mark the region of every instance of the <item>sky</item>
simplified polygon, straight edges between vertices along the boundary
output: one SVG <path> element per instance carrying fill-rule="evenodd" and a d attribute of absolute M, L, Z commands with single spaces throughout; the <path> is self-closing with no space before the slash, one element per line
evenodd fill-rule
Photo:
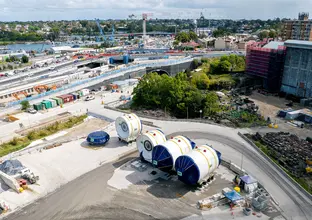
<path fill-rule="evenodd" d="M 298 12 L 309 12 L 312 19 L 312 0 L 0 0 L 0 21 L 19 21 L 42 20 L 67 20 L 90 19 L 98 18 L 101 19 L 124 19 L 133 14 L 139 19 L 142 13 L 153 13 L 152 18 L 179 18 L 181 19 L 188 18 L 192 19 L 199 18 L 201 11 L 207 19 L 273 19 L 277 17 L 284 18 L 297 18 Z"/>

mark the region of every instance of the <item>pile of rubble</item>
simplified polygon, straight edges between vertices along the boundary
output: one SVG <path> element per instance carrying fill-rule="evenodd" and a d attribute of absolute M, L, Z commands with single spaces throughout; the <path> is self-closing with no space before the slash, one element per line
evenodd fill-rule
<path fill-rule="evenodd" d="M 279 162 L 283 167 L 287 168 L 290 172 L 298 177 L 304 176 L 306 173 L 306 169 L 312 159 L 312 143 L 305 140 L 301 139 L 297 136 L 286 132 L 281 132 L 277 133 L 266 133 L 263 137 L 258 133 L 254 135 L 253 139 L 258 140 L 268 148 L 268 154 Z"/>

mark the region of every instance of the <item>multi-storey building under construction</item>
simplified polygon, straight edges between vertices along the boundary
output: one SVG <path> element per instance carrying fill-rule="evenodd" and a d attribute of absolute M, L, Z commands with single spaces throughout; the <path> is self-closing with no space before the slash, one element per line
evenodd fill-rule
<path fill-rule="evenodd" d="M 285 57 L 285 48 L 283 42 L 275 42 L 273 41 L 262 47 L 262 43 L 256 43 L 248 46 L 246 56 L 246 73 L 252 76 L 261 80 L 263 89 L 264 89 L 270 92 L 278 92 L 280 88 L 281 84 L 284 63 Z"/>

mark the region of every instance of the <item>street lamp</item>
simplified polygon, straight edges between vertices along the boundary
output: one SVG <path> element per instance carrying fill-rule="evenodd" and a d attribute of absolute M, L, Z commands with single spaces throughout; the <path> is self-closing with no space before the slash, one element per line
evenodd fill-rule
<path fill-rule="evenodd" d="M 201 118 L 202 113 L 202 110 L 199 110 L 200 114 L 200 120 L 202 117 Z"/>

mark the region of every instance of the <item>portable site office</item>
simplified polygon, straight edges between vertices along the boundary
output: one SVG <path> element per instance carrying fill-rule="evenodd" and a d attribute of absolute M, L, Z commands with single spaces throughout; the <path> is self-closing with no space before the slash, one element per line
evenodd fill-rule
<path fill-rule="evenodd" d="M 43 105 L 45 109 L 49 109 L 52 108 L 52 103 L 50 101 L 46 100 L 45 100 L 41 102 Z"/>
<path fill-rule="evenodd" d="M 38 111 L 43 110 L 43 104 L 41 103 L 35 103 L 37 104 L 33 104 L 34 109 Z"/>
<path fill-rule="evenodd" d="M 69 94 L 64 95 L 59 96 L 57 96 L 63 100 L 63 103 L 67 103 L 73 101 L 74 100 L 74 96 Z"/>
<path fill-rule="evenodd" d="M 50 101 L 52 106 L 52 108 L 53 108 L 57 107 L 57 103 L 56 100 L 50 99 L 49 99 L 46 101 Z"/>
<path fill-rule="evenodd" d="M 62 103 L 63 105 L 63 100 L 62 99 L 57 97 L 54 97 L 50 99 L 57 101 L 56 102 L 58 103 L 56 104 L 60 106 Z"/>

